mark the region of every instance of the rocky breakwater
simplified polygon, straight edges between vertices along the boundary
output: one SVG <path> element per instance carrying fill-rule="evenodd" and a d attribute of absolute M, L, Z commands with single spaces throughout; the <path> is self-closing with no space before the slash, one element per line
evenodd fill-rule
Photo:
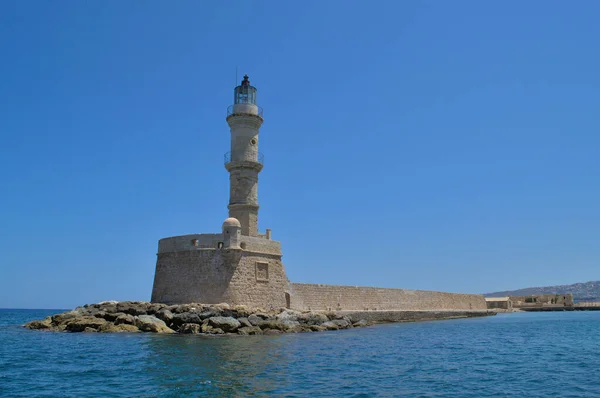
<path fill-rule="evenodd" d="M 141 332 L 221 335 L 225 334 L 254 335 L 307 332 L 344 329 L 370 325 L 365 319 L 354 322 L 348 316 L 339 314 L 281 309 L 277 311 L 269 311 L 261 309 L 250 309 L 244 306 L 230 306 L 226 304 L 209 305 L 200 304 L 169 305 L 144 302 L 121 302 L 109 301 L 84 306 L 40 320 L 32 321 L 23 326 L 30 329 L 73 332 Z"/>

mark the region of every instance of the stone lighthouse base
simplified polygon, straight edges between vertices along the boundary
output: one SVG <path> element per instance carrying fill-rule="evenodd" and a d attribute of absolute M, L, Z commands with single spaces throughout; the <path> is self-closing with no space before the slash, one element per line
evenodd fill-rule
<path fill-rule="evenodd" d="M 194 234 L 164 238 L 159 241 L 155 276 L 151 302 L 170 304 L 197 303 L 215 304 L 224 303 L 269 309 L 274 308 L 289 307 L 288 282 L 282 260 L 281 246 L 279 242 L 268 239 L 264 236 L 239 236 L 239 242 L 228 242 L 228 237 L 225 230 L 222 234 Z"/>

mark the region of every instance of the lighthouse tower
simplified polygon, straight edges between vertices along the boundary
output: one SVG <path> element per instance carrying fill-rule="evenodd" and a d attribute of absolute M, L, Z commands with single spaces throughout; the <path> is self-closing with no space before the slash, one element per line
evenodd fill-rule
<path fill-rule="evenodd" d="M 231 141 L 231 151 L 225 154 L 225 166 L 230 175 L 230 182 L 229 217 L 239 220 L 241 227 L 241 234 L 247 236 L 258 236 L 258 175 L 263 167 L 263 155 L 258 151 L 259 135 L 259 130 L 263 122 L 262 109 L 256 104 L 257 96 L 257 89 L 250 84 L 249 77 L 245 75 L 241 84 L 234 89 L 234 103 L 228 109 L 226 120 L 230 127 Z"/>
<path fill-rule="evenodd" d="M 234 102 L 228 109 L 226 120 L 230 127 L 231 141 L 230 152 L 225 154 L 225 167 L 230 175 L 229 217 L 223 222 L 219 233 L 197 233 L 167 237 L 159 240 L 154 284 L 152 292 L 152 301 L 166 304 L 185 303 L 224 303 L 263 308 L 278 308 L 291 305 L 290 285 L 282 261 L 281 243 L 271 239 L 271 231 L 267 228 L 264 234 L 258 232 L 258 175 L 263 167 L 263 159 L 258 150 L 259 129 L 263 123 L 262 110 L 256 103 L 257 90 L 250 83 L 247 75 L 234 90 Z"/>

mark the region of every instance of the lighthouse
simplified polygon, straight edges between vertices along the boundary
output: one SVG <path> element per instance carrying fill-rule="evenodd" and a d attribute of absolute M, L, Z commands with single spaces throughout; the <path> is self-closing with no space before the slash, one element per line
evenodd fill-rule
<path fill-rule="evenodd" d="M 263 122 L 263 111 L 257 104 L 257 89 L 251 85 L 248 75 L 245 75 L 240 85 L 234 88 L 234 103 L 228 107 L 226 120 L 230 128 L 231 142 L 230 151 L 225 154 L 225 167 L 230 175 L 230 194 L 228 207 L 229 217 L 239 220 L 241 227 L 241 234 L 247 236 L 258 236 L 258 175 L 263 167 L 263 156 L 259 151 L 259 130 Z"/>

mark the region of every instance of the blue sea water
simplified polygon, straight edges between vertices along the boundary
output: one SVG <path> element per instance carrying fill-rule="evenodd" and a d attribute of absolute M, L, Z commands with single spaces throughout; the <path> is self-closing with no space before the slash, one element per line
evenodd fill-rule
<path fill-rule="evenodd" d="M 488 318 L 392 324 L 333 332 L 294 334 L 275 336 L 237 336 L 211 337 L 183 335 L 61 333 L 26 330 L 20 326 L 31 319 L 40 319 L 58 311 L 40 310 L 0 310 L 0 397 L 35 396 L 57 397 L 72 396 L 115 397 L 280 396 L 293 397 L 322 396 L 477 397 L 600 397 L 600 312 L 526 313 L 503 314 Z"/>

